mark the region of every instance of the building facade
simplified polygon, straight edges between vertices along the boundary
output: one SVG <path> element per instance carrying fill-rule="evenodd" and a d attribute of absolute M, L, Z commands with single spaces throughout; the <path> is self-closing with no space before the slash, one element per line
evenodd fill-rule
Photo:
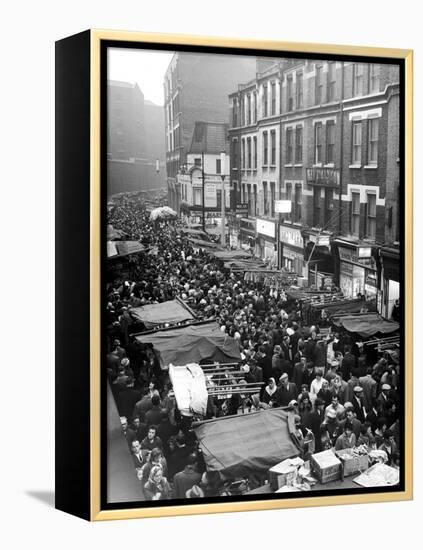
<path fill-rule="evenodd" d="M 138 85 L 127 82 L 109 80 L 107 89 L 108 93 L 108 120 L 107 153 L 108 194 L 112 195 L 121 192 L 147 190 L 154 192 L 158 191 L 165 186 L 164 146 L 163 131 L 164 124 L 163 109 L 144 101 L 144 96 Z M 161 144 L 156 135 L 160 134 Z"/>
<path fill-rule="evenodd" d="M 256 219 L 256 252 L 263 258 L 271 256 L 270 244 L 274 242 L 274 263 L 305 278 L 310 283 L 319 286 L 335 282 L 349 298 L 361 294 L 378 300 L 379 308 L 388 316 L 394 300 L 398 298 L 399 264 L 398 244 L 399 236 L 399 72 L 396 66 L 327 61 L 293 60 L 286 62 L 279 60 L 229 96 L 232 111 L 230 128 L 231 178 L 235 195 L 231 203 L 234 209 L 239 195 L 248 205 L 248 219 Z"/>
<path fill-rule="evenodd" d="M 207 121 L 217 123 L 228 123 L 228 95 L 238 83 L 245 81 L 253 77 L 255 73 L 255 58 L 187 53 L 177 52 L 173 57 L 164 77 L 166 166 L 169 203 L 175 210 L 179 212 L 179 206 L 182 199 L 177 177 L 182 165 L 187 164 L 187 156 L 192 140 L 195 123 L 199 121 Z"/>
<path fill-rule="evenodd" d="M 228 125 L 224 123 L 197 121 L 194 126 L 191 143 L 187 150 L 186 163 L 182 164 L 176 177 L 181 197 L 181 204 L 185 204 L 185 213 L 194 221 L 202 221 L 203 214 L 208 222 L 216 221 L 221 219 L 222 205 L 222 185 L 224 190 L 225 202 L 225 209 L 229 209 L 229 148 L 227 136 L 228 132 Z M 222 153 L 226 154 L 222 165 Z"/>

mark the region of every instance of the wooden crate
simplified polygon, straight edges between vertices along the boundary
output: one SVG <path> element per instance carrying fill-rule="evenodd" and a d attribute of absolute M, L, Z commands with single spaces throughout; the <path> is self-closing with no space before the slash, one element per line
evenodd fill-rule
<path fill-rule="evenodd" d="M 312 472 L 314 475 L 322 484 L 341 479 L 342 467 L 342 463 L 332 450 L 328 450 L 312 455 L 310 462 Z"/>

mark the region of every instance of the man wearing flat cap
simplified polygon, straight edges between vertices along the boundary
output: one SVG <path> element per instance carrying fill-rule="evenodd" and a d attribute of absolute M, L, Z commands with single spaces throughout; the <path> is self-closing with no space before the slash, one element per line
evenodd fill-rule
<path fill-rule="evenodd" d="M 353 409 L 357 419 L 362 423 L 364 423 L 366 416 L 366 411 L 364 401 L 363 392 L 363 388 L 360 386 L 355 386 L 353 389 L 354 395 L 351 401 L 353 406 Z"/>
<path fill-rule="evenodd" d="M 298 396 L 298 390 L 296 384 L 289 382 L 289 378 L 287 373 L 283 373 L 279 379 L 279 384 L 277 389 L 274 395 L 274 402 L 276 402 L 278 406 L 288 406 L 292 400 L 297 400 Z"/>

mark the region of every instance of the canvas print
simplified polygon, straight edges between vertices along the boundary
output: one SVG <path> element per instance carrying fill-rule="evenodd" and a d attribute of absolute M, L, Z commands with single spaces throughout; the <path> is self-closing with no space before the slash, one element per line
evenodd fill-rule
<path fill-rule="evenodd" d="M 102 279 L 102 388 L 105 453 L 102 461 L 106 505 L 145 506 L 283 498 L 403 490 L 404 434 L 403 309 L 402 305 L 404 176 L 402 136 L 403 85 L 400 65 L 393 60 L 263 53 L 255 55 L 148 47 L 108 47 L 103 98 L 106 106 L 106 141 L 102 175 L 105 218 Z"/>

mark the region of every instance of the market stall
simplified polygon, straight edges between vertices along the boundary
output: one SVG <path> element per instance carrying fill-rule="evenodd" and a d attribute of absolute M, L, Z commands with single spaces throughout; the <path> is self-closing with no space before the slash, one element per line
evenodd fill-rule
<path fill-rule="evenodd" d="M 110 241 L 120 240 L 123 239 L 128 236 L 123 230 L 115 229 L 112 225 L 108 224 L 107 227 L 107 240 Z"/>
<path fill-rule="evenodd" d="M 252 258 L 250 251 L 236 250 L 218 250 L 211 253 L 214 257 L 223 261 L 231 261 L 237 259 L 247 259 Z"/>
<path fill-rule="evenodd" d="M 116 259 L 124 257 L 132 254 L 136 254 L 144 251 L 145 247 L 137 241 L 107 241 L 107 259 Z"/>
<path fill-rule="evenodd" d="M 189 237 L 188 240 L 192 245 L 193 247 L 198 248 L 203 248 L 216 249 L 220 248 L 218 244 L 200 239 L 192 237 Z"/>
<path fill-rule="evenodd" d="M 394 333 L 399 330 L 399 323 L 389 320 L 387 320 L 377 313 L 361 313 L 363 314 L 347 315 L 338 315 L 333 317 L 333 322 L 335 326 L 343 328 L 349 332 L 359 334 L 362 338 L 367 338 L 376 334 L 389 334 Z"/>
<path fill-rule="evenodd" d="M 266 473 L 269 468 L 284 459 L 298 456 L 301 451 L 293 436 L 294 426 L 294 417 L 293 413 L 280 408 L 276 408 L 253 413 L 219 418 L 193 424 L 194 430 L 204 457 L 208 471 L 217 471 L 226 477 L 235 478 L 260 473 Z"/>
<path fill-rule="evenodd" d="M 179 230 L 182 234 L 186 235 L 206 241 L 208 241 L 209 238 L 206 232 L 201 229 L 194 228 L 188 227 L 183 227 Z"/>
<path fill-rule="evenodd" d="M 134 320 L 143 324 L 147 330 L 167 324 L 168 325 L 175 325 L 175 324 L 194 320 L 195 316 L 190 308 L 181 300 L 177 299 L 155 304 L 149 304 L 131 309 L 130 314 Z"/>
<path fill-rule="evenodd" d="M 235 339 L 222 332 L 216 321 L 207 321 L 145 333 L 136 334 L 135 337 L 138 342 L 144 344 L 151 344 L 157 355 L 162 369 L 167 370 L 170 364 L 177 365 L 185 365 L 189 363 L 198 363 L 208 361 L 228 362 L 241 360 L 239 345 Z"/>

